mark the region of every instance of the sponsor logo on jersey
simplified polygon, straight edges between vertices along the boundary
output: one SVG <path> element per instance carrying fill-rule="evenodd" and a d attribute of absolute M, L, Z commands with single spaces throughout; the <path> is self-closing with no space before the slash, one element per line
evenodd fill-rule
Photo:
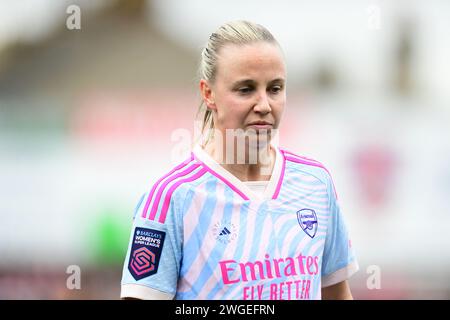
<path fill-rule="evenodd" d="M 163 246 L 165 236 L 165 232 L 151 229 L 136 227 L 133 238 L 132 246 L 130 254 L 128 269 L 135 280 L 139 280 L 157 273 L 161 253 Z"/>
<path fill-rule="evenodd" d="M 313 239 L 317 231 L 318 225 L 317 216 L 314 210 L 312 209 L 302 209 L 298 211 L 297 212 L 297 216 L 298 222 L 303 231 L 310 237 Z"/>
<path fill-rule="evenodd" d="M 242 299 L 247 300 L 259 300 L 268 299 L 272 300 L 311 299 L 311 293 L 314 283 L 320 275 L 320 265 L 319 256 L 311 256 L 300 253 L 296 256 L 280 258 L 272 258 L 267 252 L 263 258 L 250 261 L 224 260 L 219 261 L 223 285 L 242 284 Z"/>

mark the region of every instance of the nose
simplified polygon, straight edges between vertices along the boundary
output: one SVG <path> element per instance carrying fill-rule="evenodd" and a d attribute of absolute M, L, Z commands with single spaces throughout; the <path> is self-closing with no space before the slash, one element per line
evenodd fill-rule
<path fill-rule="evenodd" d="M 269 98 L 266 92 L 264 91 L 259 95 L 255 105 L 254 107 L 254 111 L 260 113 L 266 114 L 270 112 L 271 112 L 271 108 L 269 100 Z"/>

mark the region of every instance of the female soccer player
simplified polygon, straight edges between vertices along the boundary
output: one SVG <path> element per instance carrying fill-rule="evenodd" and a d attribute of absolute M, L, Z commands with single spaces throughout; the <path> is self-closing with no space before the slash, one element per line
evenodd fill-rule
<path fill-rule="evenodd" d="M 260 25 L 244 21 L 226 23 L 212 34 L 202 53 L 199 85 L 205 107 L 203 119 L 204 139 L 194 147 L 190 157 L 160 178 L 142 198 L 137 207 L 122 278 L 121 298 L 162 299 L 345 299 L 353 298 L 346 280 L 359 269 L 337 200 L 330 173 L 318 162 L 295 154 L 275 146 L 273 141 L 281 119 L 286 99 L 286 73 L 284 59 L 279 45 L 270 32 Z"/>

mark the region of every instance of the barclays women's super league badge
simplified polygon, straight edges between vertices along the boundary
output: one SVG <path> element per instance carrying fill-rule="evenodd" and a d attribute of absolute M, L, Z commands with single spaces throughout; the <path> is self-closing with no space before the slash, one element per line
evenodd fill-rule
<path fill-rule="evenodd" d="M 302 209 L 298 211 L 297 212 L 297 216 L 298 222 L 300 226 L 305 233 L 313 239 L 317 231 L 318 225 L 317 216 L 314 210 L 310 209 Z"/>

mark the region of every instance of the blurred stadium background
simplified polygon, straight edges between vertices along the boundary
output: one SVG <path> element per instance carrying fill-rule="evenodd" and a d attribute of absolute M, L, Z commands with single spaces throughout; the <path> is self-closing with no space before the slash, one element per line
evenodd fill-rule
<path fill-rule="evenodd" d="M 355 299 L 450 299 L 450 109 L 450 1 L 359 1 L 249 1 L 163 0 L 101 1 L 1 0 L 0 5 L 0 299 L 118 299 L 121 273 L 130 231 L 134 207 L 143 192 L 149 189 L 151 183 L 183 155 L 182 142 L 192 136 L 199 97 L 197 92 L 196 69 L 201 48 L 211 32 L 225 21 L 240 19 L 252 20 L 268 27 L 278 39 L 285 52 L 288 69 L 288 101 L 280 138 L 280 145 L 323 162 L 332 173 L 362 269 L 350 280 Z M 81 271 L 81 290 L 69 290 L 66 286 L 69 265 L 79 266 Z M 71 14 L 65 10 L 74 3 L 81 9 L 81 29 L 69 30 L 66 23 Z M 380 289 L 370 289 L 372 270 L 380 270 Z"/>

